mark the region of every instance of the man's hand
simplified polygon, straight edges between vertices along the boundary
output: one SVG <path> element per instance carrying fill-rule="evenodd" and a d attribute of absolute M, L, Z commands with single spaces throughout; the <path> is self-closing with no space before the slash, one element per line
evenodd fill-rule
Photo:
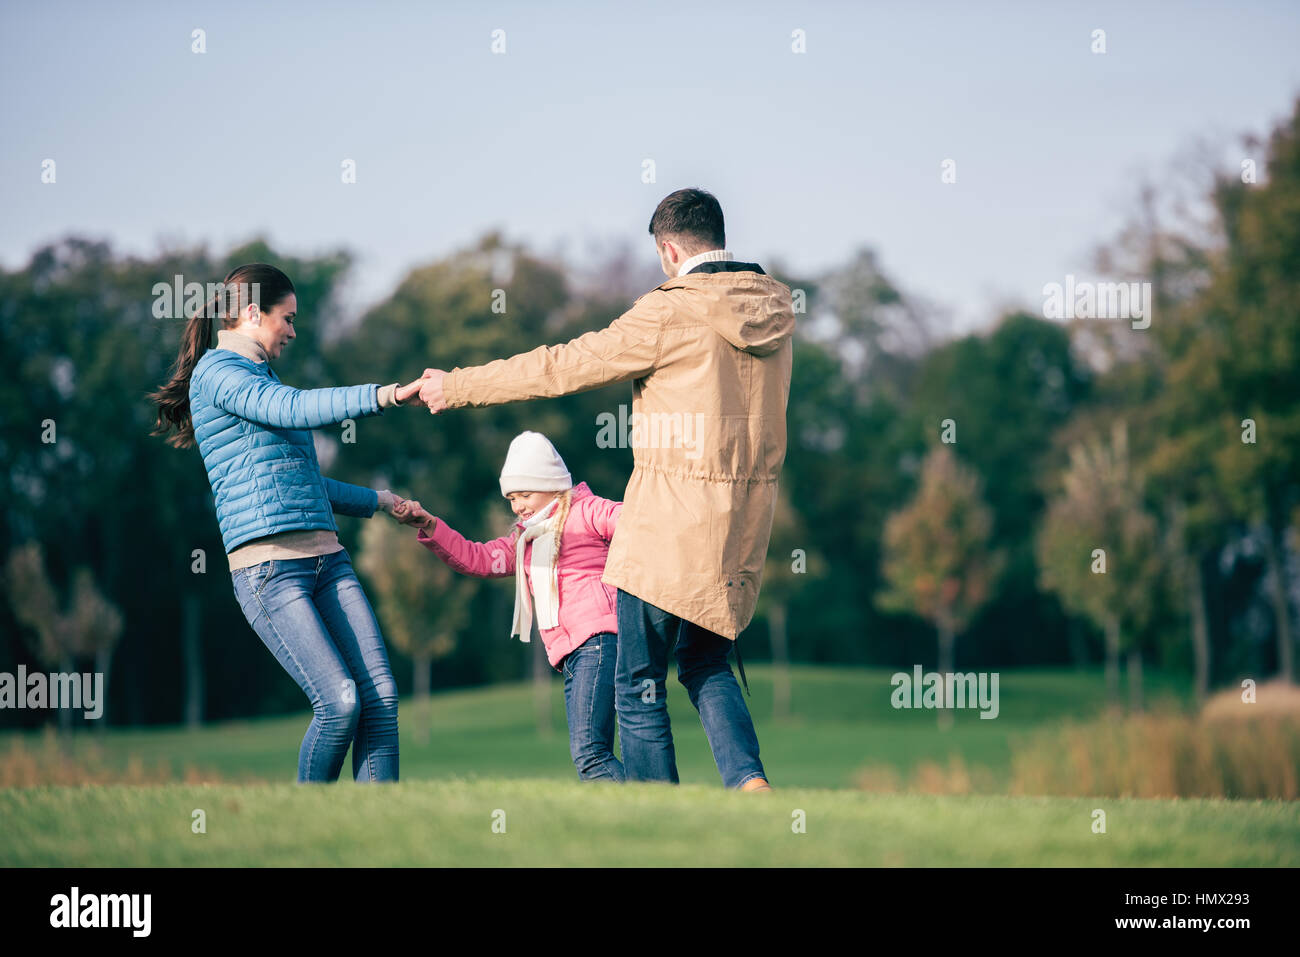
<path fill-rule="evenodd" d="M 419 393 L 420 400 L 427 405 L 432 414 L 436 414 L 448 408 L 443 390 L 443 380 L 446 374 L 443 370 L 426 369 L 422 378 Z"/>

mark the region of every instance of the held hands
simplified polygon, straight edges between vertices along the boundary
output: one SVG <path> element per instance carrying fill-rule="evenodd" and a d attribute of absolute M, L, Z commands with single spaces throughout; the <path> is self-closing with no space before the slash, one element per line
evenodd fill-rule
<path fill-rule="evenodd" d="M 406 500 L 390 490 L 377 490 L 378 503 L 377 511 L 382 511 L 396 518 L 398 508 L 406 504 Z"/>
<path fill-rule="evenodd" d="M 413 525 L 426 531 L 430 530 L 436 518 L 422 508 L 420 502 L 413 500 L 401 500 L 394 508 L 392 513 L 394 518 L 403 525 Z"/>
<path fill-rule="evenodd" d="M 446 373 L 442 370 L 426 369 L 422 377 L 405 385 L 399 385 L 394 394 L 394 400 L 397 406 L 427 406 L 433 415 L 446 409 L 447 405 L 442 385 Z"/>
<path fill-rule="evenodd" d="M 395 398 L 397 406 L 418 406 L 423 404 L 420 399 L 420 389 L 424 382 L 424 379 L 418 379 L 404 386 L 399 385 L 395 393 Z"/>

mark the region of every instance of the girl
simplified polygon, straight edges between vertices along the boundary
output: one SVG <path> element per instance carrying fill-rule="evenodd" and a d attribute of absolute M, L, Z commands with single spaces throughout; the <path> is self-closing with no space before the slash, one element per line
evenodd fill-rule
<path fill-rule="evenodd" d="M 595 496 L 585 482 L 573 487 L 570 473 L 550 441 L 540 433 L 525 431 L 512 440 L 500 478 L 500 488 L 519 520 L 510 534 L 486 543 L 471 542 L 413 501 L 398 506 L 394 515 L 419 528 L 418 540 L 457 572 L 482 577 L 516 576 L 516 599 L 512 633 L 529 642 L 535 601 L 538 625 L 550 664 L 562 672 L 572 758 L 581 780 L 625 780 L 624 768 L 613 752 L 615 717 L 613 689 L 617 642 L 614 588 L 600 581 L 622 504 Z"/>
<path fill-rule="evenodd" d="M 159 407 L 156 434 L 176 433 L 168 443 L 183 448 L 197 444 L 206 466 L 237 598 L 251 627 L 308 696 L 314 715 L 300 746 L 298 781 L 336 781 L 350 745 L 354 778 L 359 781 L 398 780 L 397 693 L 377 621 L 336 533 L 334 513 L 370 518 L 378 508 L 390 513 L 400 500 L 388 490 L 371 490 L 320 476 L 311 430 L 359 416 L 381 414 L 384 407 L 418 403 L 418 380 L 405 387 L 371 384 L 300 391 L 281 384 L 269 365 L 295 337 L 296 293 L 288 277 L 275 267 L 258 263 L 237 267 L 221 282 L 218 294 L 188 321 L 170 381 L 151 397 Z M 215 317 L 223 319 L 216 348 L 209 347 Z"/>

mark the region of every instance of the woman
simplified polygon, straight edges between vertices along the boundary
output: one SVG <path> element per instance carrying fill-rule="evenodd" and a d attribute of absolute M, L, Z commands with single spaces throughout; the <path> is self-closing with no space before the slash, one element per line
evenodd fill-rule
<path fill-rule="evenodd" d="M 197 444 L 207 470 L 236 595 L 251 627 L 308 696 L 314 713 L 299 750 L 298 781 L 336 781 L 350 744 L 354 779 L 361 781 L 398 780 L 397 691 L 376 618 L 339 540 L 333 513 L 369 517 L 379 508 L 390 514 L 400 499 L 392 494 L 340 482 L 321 476 L 310 430 L 376 413 L 395 405 L 418 404 L 418 380 L 405 387 L 368 385 L 302 390 L 282 385 L 269 365 L 295 337 L 296 295 L 289 277 L 274 267 L 256 262 L 233 269 L 201 313 L 189 319 L 170 381 L 151 397 L 159 407 L 156 433 L 182 449 Z M 215 349 L 209 347 L 216 318 L 222 320 Z"/>

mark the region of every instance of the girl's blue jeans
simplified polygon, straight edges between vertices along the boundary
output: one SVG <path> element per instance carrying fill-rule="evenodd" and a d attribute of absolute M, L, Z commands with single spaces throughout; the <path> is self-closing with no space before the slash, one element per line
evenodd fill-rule
<path fill-rule="evenodd" d="M 590 637 L 561 661 L 571 755 L 580 779 L 625 781 L 624 765 L 614 756 L 614 741 L 616 722 L 614 702 L 614 679 L 617 648 L 617 639 L 615 633 L 603 632 Z"/>
<path fill-rule="evenodd" d="M 349 745 L 352 749 L 352 771 L 356 781 L 397 781 L 399 766 L 398 727 L 398 695 L 378 623 L 345 550 L 318 557 L 270 561 L 232 572 L 234 589 L 247 620 L 270 651 L 305 692 L 314 712 L 299 749 L 298 782 L 331 782 L 338 779 Z"/>

